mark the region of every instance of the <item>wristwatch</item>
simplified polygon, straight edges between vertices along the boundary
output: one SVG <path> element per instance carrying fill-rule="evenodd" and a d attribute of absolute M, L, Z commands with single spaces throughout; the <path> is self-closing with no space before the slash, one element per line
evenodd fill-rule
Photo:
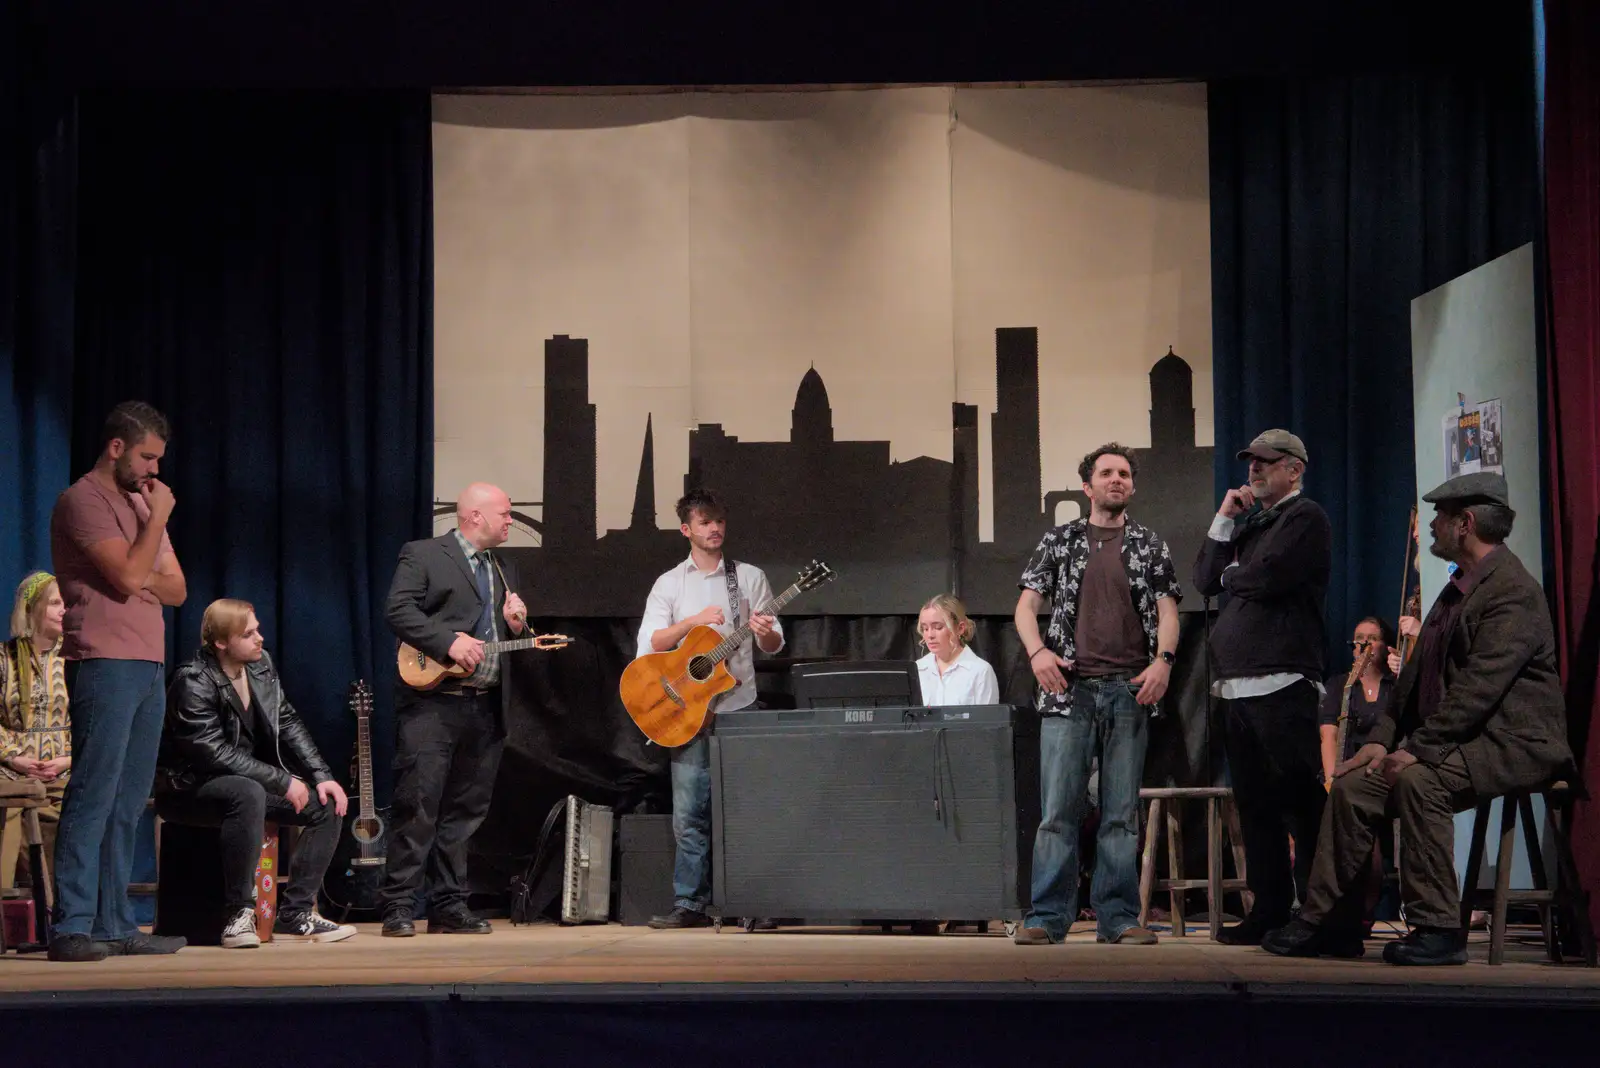
<path fill-rule="evenodd" d="M 1170 667 L 1175 664 L 1175 653 L 1168 651 L 1161 651 L 1159 654 L 1160 659 Z"/>

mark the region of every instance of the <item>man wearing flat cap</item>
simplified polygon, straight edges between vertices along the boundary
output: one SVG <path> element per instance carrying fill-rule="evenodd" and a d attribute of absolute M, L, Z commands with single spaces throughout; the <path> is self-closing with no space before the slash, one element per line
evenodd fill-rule
<path fill-rule="evenodd" d="M 1379 824 L 1398 817 L 1402 855 L 1401 892 L 1412 934 L 1385 947 L 1383 959 L 1391 964 L 1438 965 L 1466 963 L 1466 938 L 1454 865 L 1454 813 L 1510 791 L 1537 789 L 1570 772 L 1571 762 L 1551 619 L 1540 584 L 1504 544 L 1515 520 L 1503 475 L 1480 473 L 1455 477 L 1424 496 L 1434 506 L 1431 553 L 1458 565 L 1424 621 L 1417 650 L 1402 671 L 1390 705 L 1364 747 L 1337 768 L 1305 905 L 1296 921 L 1268 936 L 1262 947 L 1282 956 L 1359 955 L 1360 884 Z"/>
<path fill-rule="evenodd" d="M 1226 493 L 1196 562 L 1195 585 L 1206 597 L 1222 595 L 1221 609 L 1211 633 L 1214 695 L 1220 698 L 1228 762 L 1240 820 L 1253 908 L 1243 923 L 1221 931 L 1219 942 L 1251 946 L 1289 921 L 1299 885 L 1302 901 L 1327 796 L 1321 781 L 1318 722 L 1325 654 L 1324 612 L 1331 557 L 1331 527 L 1324 509 L 1301 492 L 1308 456 L 1303 440 L 1286 430 L 1276 429 L 1259 434 L 1237 457 L 1249 463 L 1247 483 Z M 1289 849 L 1290 833 L 1297 844 L 1292 867 Z"/>

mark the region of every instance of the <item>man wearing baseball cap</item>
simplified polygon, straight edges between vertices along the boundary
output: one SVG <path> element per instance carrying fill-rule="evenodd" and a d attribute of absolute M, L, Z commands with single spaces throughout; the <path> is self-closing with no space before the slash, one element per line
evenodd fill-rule
<path fill-rule="evenodd" d="M 1321 779 L 1318 722 L 1325 654 L 1324 609 L 1331 562 L 1331 528 L 1324 509 L 1301 492 L 1309 455 L 1301 438 L 1286 430 L 1274 429 L 1259 434 L 1237 457 L 1248 462 L 1248 482 L 1226 493 L 1196 562 L 1195 586 L 1207 597 L 1223 594 L 1221 610 L 1211 632 L 1214 695 L 1221 699 L 1228 762 L 1239 813 L 1253 908 L 1243 923 L 1221 931 L 1219 942 L 1254 946 L 1270 931 L 1289 922 L 1298 884 L 1303 899 L 1326 798 Z M 1294 865 L 1290 862 L 1289 833 L 1296 842 Z"/>
<path fill-rule="evenodd" d="M 1454 813 L 1508 792 L 1541 788 L 1571 770 L 1563 695 L 1557 669 L 1553 628 L 1541 585 L 1504 544 L 1515 518 L 1503 475 L 1478 473 L 1455 477 L 1422 497 L 1435 505 L 1430 552 L 1458 565 L 1424 621 L 1416 654 L 1405 665 L 1388 708 L 1364 747 L 1337 768 L 1306 901 L 1297 919 L 1262 942 L 1269 951 L 1283 956 L 1359 955 L 1359 882 L 1379 824 L 1400 819 L 1401 893 L 1411 931 L 1407 939 L 1385 946 L 1383 960 L 1394 965 L 1445 965 L 1466 963 L 1467 954 L 1454 861 Z"/>

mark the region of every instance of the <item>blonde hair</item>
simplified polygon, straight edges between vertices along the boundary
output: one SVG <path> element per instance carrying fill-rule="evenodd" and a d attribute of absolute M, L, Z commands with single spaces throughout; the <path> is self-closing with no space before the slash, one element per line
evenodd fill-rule
<path fill-rule="evenodd" d="M 10 621 L 10 636 L 18 642 L 18 680 L 21 694 L 28 695 L 32 690 L 35 654 L 41 658 L 52 649 L 35 649 L 33 639 L 36 629 L 36 615 L 47 602 L 50 590 L 58 585 L 55 576 L 42 570 L 30 573 L 19 584 L 16 590 Z"/>
<path fill-rule="evenodd" d="M 245 630 L 250 614 L 255 610 L 250 602 L 233 598 L 222 598 L 212 602 L 206 609 L 202 620 L 201 639 L 204 648 L 214 650 L 216 643 L 225 643 Z"/>
<path fill-rule="evenodd" d="M 975 631 L 975 627 L 967 615 L 965 607 L 961 600 L 951 594 L 941 593 L 929 599 L 919 611 L 919 618 L 922 611 L 934 609 L 943 615 L 946 625 L 961 646 L 969 645 Z M 919 637 L 919 643 L 925 647 L 926 643 Z"/>

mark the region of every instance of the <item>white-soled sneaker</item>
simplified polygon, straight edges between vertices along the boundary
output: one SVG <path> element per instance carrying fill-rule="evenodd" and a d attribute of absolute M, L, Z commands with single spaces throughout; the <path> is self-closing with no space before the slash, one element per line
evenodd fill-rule
<path fill-rule="evenodd" d="M 228 921 L 221 935 L 221 947 L 230 949 L 257 948 L 262 944 L 256 928 L 256 914 L 254 908 L 244 908 L 239 911 Z"/>
<path fill-rule="evenodd" d="M 335 924 L 322 917 L 315 911 L 295 916 L 280 915 L 273 929 L 274 939 L 289 942 L 314 943 L 329 943 L 343 940 L 357 934 L 355 926 Z"/>

